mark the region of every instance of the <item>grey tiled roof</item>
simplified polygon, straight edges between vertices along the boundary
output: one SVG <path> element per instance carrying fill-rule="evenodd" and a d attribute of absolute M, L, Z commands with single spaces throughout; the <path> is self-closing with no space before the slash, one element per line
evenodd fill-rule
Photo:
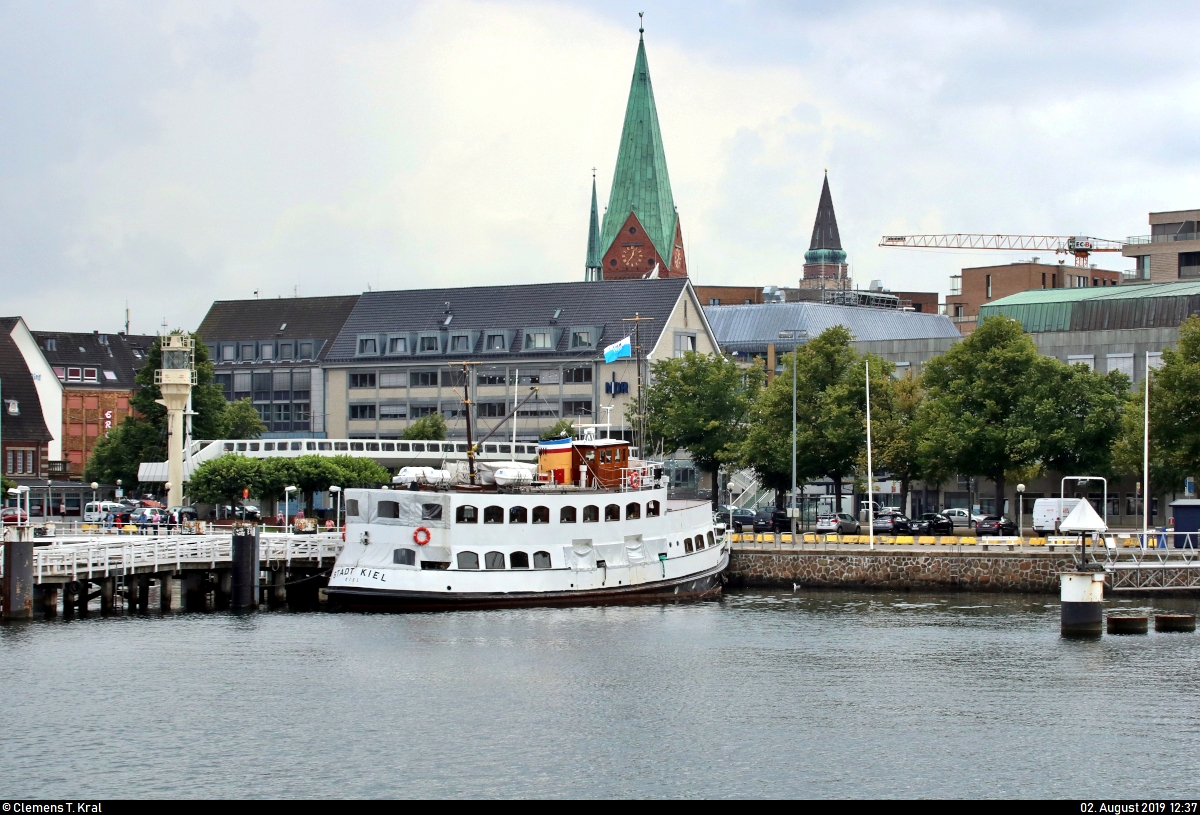
<path fill-rule="evenodd" d="M 96 368 L 100 371 L 98 382 L 64 382 L 65 388 L 125 390 L 134 390 L 137 386 L 135 380 L 136 373 L 145 363 L 145 356 L 156 340 L 156 336 L 70 332 L 32 331 L 48 362 L 55 368 L 80 367 Z M 116 379 L 111 378 L 103 372 L 112 372 Z"/>
<path fill-rule="evenodd" d="M 34 380 L 22 354 L 11 335 L 20 318 L 0 318 L 0 397 L 6 402 L 14 399 L 18 402 L 19 416 L 8 415 L 7 405 L 0 403 L 0 437 L 6 442 L 16 441 L 27 442 L 52 441 L 53 437 L 45 422 Z"/>
<path fill-rule="evenodd" d="M 875 308 L 843 306 L 809 302 L 706 306 L 705 312 L 722 349 L 728 351 L 763 352 L 769 343 L 784 349 L 790 349 L 794 341 L 780 338 L 780 332 L 804 330 L 811 339 L 833 325 L 845 325 L 858 342 L 936 338 L 960 339 L 961 335 L 950 319 L 943 315 Z"/>
<path fill-rule="evenodd" d="M 564 329 L 556 348 L 538 355 L 589 358 L 600 356 L 602 347 L 626 336 L 632 329 L 632 323 L 622 323 L 622 318 L 631 318 L 637 313 L 654 321 L 641 323 L 641 344 L 647 351 L 652 348 L 689 281 L 685 278 L 580 282 L 408 290 L 363 293 L 325 360 L 329 362 L 363 362 L 355 353 L 358 335 L 440 331 L 447 316 L 447 307 L 453 316 L 447 331 L 518 330 L 513 348 L 505 352 L 484 352 L 480 335 L 471 354 L 456 352 L 439 355 L 444 358 L 520 359 L 520 329 L 548 326 Z M 569 329 L 584 326 L 602 328 L 595 348 L 591 353 L 569 348 Z M 377 357 L 372 360 L 422 360 L 428 357 L 410 354 L 403 357 Z M 556 310 L 562 311 L 552 325 Z"/>
<path fill-rule="evenodd" d="M 197 331 L 201 341 L 209 343 L 268 340 L 318 340 L 323 344 L 318 359 L 328 352 L 331 341 L 337 336 L 359 299 L 358 294 L 340 296 L 217 301 L 213 303 Z"/>

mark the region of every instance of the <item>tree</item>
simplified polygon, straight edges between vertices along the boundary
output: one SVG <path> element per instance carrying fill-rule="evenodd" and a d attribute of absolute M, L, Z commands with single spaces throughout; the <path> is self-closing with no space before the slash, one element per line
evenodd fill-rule
<path fill-rule="evenodd" d="M 85 466 L 84 480 L 112 484 L 118 479 L 128 485 L 137 483 L 139 466 L 144 461 L 157 461 L 165 458 L 165 446 L 163 442 L 163 429 L 157 426 L 146 418 L 134 415 L 128 418 L 98 440 Z"/>
<path fill-rule="evenodd" d="M 1177 349 L 1163 351 L 1163 365 L 1150 374 L 1150 484 L 1152 488 L 1179 488 L 1187 477 L 1200 474 L 1200 317 L 1192 316 L 1181 324 Z M 1114 469 L 1122 473 L 1141 474 L 1143 465 L 1144 411 L 1145 381 L 1141 387 L 1128 397 L 1123 407 L 1119 436 L 1113 446 Z"/>
<path fill-rule="evenodd" d="M 342 480 L 343 471 L 337 462 L 350 457 L 327 457 L 316 455 L 305 455 L 292 459 L 290 463 L 291 484 L 297 487 L 302 493 L 311 497 L 310 507 L 315 506 L 315 493 L 323 491 Z"/>
<path fill-rule="evenodd" d="M 927 468 L 919 455 L 919 432 L 918 415 L 924 400 L 924 394 L 919 377 L 914 376 L 910 369 L 902 378 L 885 380 L 878 399 L 872 382 L 872 427 L 873 465 L 878 471 L 888 473 L 900 482 L 900 499 L 902 507 L 907 506 L 908 494 L 913 481 L 923 479 Z"/>
<path fill-rule="evenodd" d="M 230 403 L 226 405 L 222 421 L 222 431 L 218 437 L 225 439 L 258 439 L 267 428 L 250 399 L 242 399 Z"/>
<path fill-rule="evenodd" d="M 390 483 L 391 477 L 387 470 L 371 459 L 348 456 L 336 456 L 327 459 L 335 469 L 336 480 L 329 483 L 344 487 L 371 488 Z"/>
<path fill-rule="evenodd" d="M 566 437 L 574 438 L 577 434 L 575 429 L 574 420 L 564 418 L 558 420 L 555 424 L 543 431 L 540 436 L 540 439 L 545 440 Z"/>
<path fill-rule="evenodd" d="M 187 491 L 191 499 L 202 503 L 239 505 L 244 490 L 248 490 L 252 493 L 258 493 L 261 463 L 259 459 L 233 454 L 226 454 L 201 464 L 192 474 Z"/>
<path fill-rule="evenodd" d="M 402 438 L 406 440 L 431 440 L 438 441 L 446 439 L 447 426 L 444 417 L 439 413 L 431 413 L 412 422 L 404 432 Z"/>
<path fill-rule="evenodd" d="M 260 459 L 259 474 L 255 495 L 259 500 L 265 514 L 271 514 L 269 510 L 275 506 L 275 502 L 284 496 L 286 487 L 295 484 L 296 480 L 294 476 L 293 459 L 285 458 L 267 458 Z"/>
<path fill-rule="evenodd" d="M 688 352 L 684 356 L 660 360 L 651 366 L 651 384 L 644 390 L 646 410 L 647 447 L 652 450 L 660 440 L 665 450 L 686 450 L 698 469 L 711 475 L 712 501 L 715 506 L 719 499 L 717 476 L 720 463 L 736 457 L 746 434 L 746 421 L 760 386 L 761 372 L 756 368 L 745 369 L 729 357 Z"/>

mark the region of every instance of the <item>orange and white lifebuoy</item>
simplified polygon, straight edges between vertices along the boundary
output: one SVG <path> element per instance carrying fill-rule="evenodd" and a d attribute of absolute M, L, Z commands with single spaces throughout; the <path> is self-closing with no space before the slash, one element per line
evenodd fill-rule
<path fill-rule="evenodd" d="M 420 546 L 423 546 L 429 543 L 431 539 L 431 533 L 429 529 L 423 526 L 416 528 L 413 534 L 413 539 L 416 544 Z"/>
<path fill-rule="evenodd" d="M 636 489 L 640 487 L 640 474 L 636 471 L 631 471 L 628 478 L 629 482 L 631 488 Z"/>

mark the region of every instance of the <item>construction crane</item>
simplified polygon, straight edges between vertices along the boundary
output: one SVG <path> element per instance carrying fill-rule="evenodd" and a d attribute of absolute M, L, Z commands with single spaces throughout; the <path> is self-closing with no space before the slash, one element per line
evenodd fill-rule
<path fill-rule="evenodd" d="M 1052 251 L 1058 254 L 1072 254 L 1075 259 L 1075 266 L 1085 268 L 1089 265 L 1089 255 L 1094 252 L 1121 252 L 1123 242 L 1084 236 L 1057 236 L 960 234 L 884 236 L 878 246 L 887 247 L 953 249 L 975 249 L 1009 251 Z"/>

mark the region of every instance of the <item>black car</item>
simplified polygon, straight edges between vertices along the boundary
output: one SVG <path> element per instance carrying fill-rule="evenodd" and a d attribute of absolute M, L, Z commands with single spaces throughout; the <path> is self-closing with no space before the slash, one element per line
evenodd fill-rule
<path fill-rule="evenodd" d="M 1015 536 L 1017 533 L 1017 527 L 1016 523 L 1002 516 L 994 515 L 987 515 L 977 523 L 977 534 L 980 536 Z"/>
<path fill-rule="evenodd" d="M 790 522 L 785 509 L 763 508 L 754 513 L 753 528 L 755 532 L 780 532 L 790 529 Z"/>
<path fill-rule="evenodd" d="M 952 519 L 940 513 L 924 513 L 912 523 L 913 530 L 918 533 L 929 535 L 952 535 L 954 531 L 954 524 Z"/>
<path fill-rule="evenodd" d="M 873 531 L 877 533 L 900 534 L 909 533 L 913 530 L 909 519 L 901 513 L 897 512 L 889 512 L 874 516 Z"/>
<path fill-rule="evenodd" d="M 746 508 L 736 508 L 732 510 L 732 520 L 729 512 L 722 512 L 718 513 L 718 517 L 721 522 L 729 523 L 732 532 L 741 532 L 743 527 L 751 528 L 754 525 L 755 515 L 754 511 Z"/>

